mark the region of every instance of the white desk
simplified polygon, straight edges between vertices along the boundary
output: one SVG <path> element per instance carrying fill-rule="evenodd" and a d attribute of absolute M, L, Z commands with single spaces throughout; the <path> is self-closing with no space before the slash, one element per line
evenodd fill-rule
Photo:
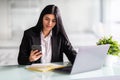
<path fill-rule="evenodd" d="M 119 76 L 116 78 L 119 78 L 119 79 L 116 79 L 116 80 L 119 80 L 120 80 L 120 78 L 119 75 L 120 77 L 120 65 L 116 65 L 109 67 L 111 66 L 107 67 L 104 67 L 98 70 L 88 72 L 76 74 L 75 75 L 65 74 L 60 73 L 51 71 L 47 72 L 42 72 L 30 71 L 26 69 L 25 70 L 25 66 L 14 65 L 12 66 L 1 66 L 0 69 L 0 80 L 99 80 L 95 78 L 102 77 L 108 77 L 108 78 L 112 76 L 116 76 L 114 77 Z M 107 80 L 105 79 L 98 79 L 101 80 Z M 110 78 L 111 80 L 115 80 L 111 78 Z"/>

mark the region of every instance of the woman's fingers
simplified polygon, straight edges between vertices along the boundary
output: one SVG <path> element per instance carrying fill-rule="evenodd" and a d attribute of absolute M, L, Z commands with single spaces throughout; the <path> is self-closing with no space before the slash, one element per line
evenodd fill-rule
<path fill-rule="evenodd" d="M 33 55 L 37 53 L 39 51 L 37 50 L 32 50 L 31 53 L 31 55 Z"/>
<path fill-rule="evenodd" d="M 34 61 L 38 60 L 42 55 L 42 52 L 37 50 L 33 51 L 32 49 L 29 59 L 31 62 Z"/>
<path fill-rule="evenodd" d="M 37 52 L 36 54 L 35 52 L 35 56 L 38 56 L 43 54 L 41 52 Z"/>

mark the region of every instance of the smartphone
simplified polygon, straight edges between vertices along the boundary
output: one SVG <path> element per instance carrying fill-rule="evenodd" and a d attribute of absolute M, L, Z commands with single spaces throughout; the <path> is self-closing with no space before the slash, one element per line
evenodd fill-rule
<path fill-rule="evenodd" d="M 42 50 L 41 45 L 32 45 L 32 50 L 36 50 L 41 51 Z"/>

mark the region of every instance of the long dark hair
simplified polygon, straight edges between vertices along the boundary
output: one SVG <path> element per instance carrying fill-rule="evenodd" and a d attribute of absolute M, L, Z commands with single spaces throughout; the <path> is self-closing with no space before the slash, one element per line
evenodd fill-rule
<path fill-rule="evenodd" d="M 38 26 L 41 31 L 43 28 L 43 19 L 44 15 L 49 14 L 54 14 L 56 19 L 56 24 L 53 29 L 52 31 L 54 35 L 62 34 L 67 40 L 69 40 L 64 29 L 62 21 L 60 14 L 60 12 L 57 6 L 53 5 L 47 5 L 42 11 L 39 18 L 38 23 L 36 25 L 37 28 Z"/>

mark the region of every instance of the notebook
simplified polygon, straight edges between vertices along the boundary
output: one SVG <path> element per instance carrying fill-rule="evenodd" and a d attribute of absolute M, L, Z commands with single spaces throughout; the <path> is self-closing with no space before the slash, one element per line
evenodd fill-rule
<path fill-rule="evenodd" d="M 61 68 L 65 66 L 53 63 L 46 63 L 44 64 L 36 64 L 28 65 L 27 64 L 26 69 L 33 71 L 45 72 L 59 68 Z"/>
<path fill-rule="evenodd" d="M 91 46 L 80 46 L 78 50 L 78 52 L 75 59 L 73 66 L 70 66 L 62 68 L 56 69 L 55 71 L 63 72 L 67 73 L 74 74 L 85 72 L 94 70 L 99 69 L 102 67 L 103 67 L 103 66 L 105 63 L 107 53 L 110 46 L 111 45 L 102 45 L 96 46 L 98 45 L 95 45 Z"/>

